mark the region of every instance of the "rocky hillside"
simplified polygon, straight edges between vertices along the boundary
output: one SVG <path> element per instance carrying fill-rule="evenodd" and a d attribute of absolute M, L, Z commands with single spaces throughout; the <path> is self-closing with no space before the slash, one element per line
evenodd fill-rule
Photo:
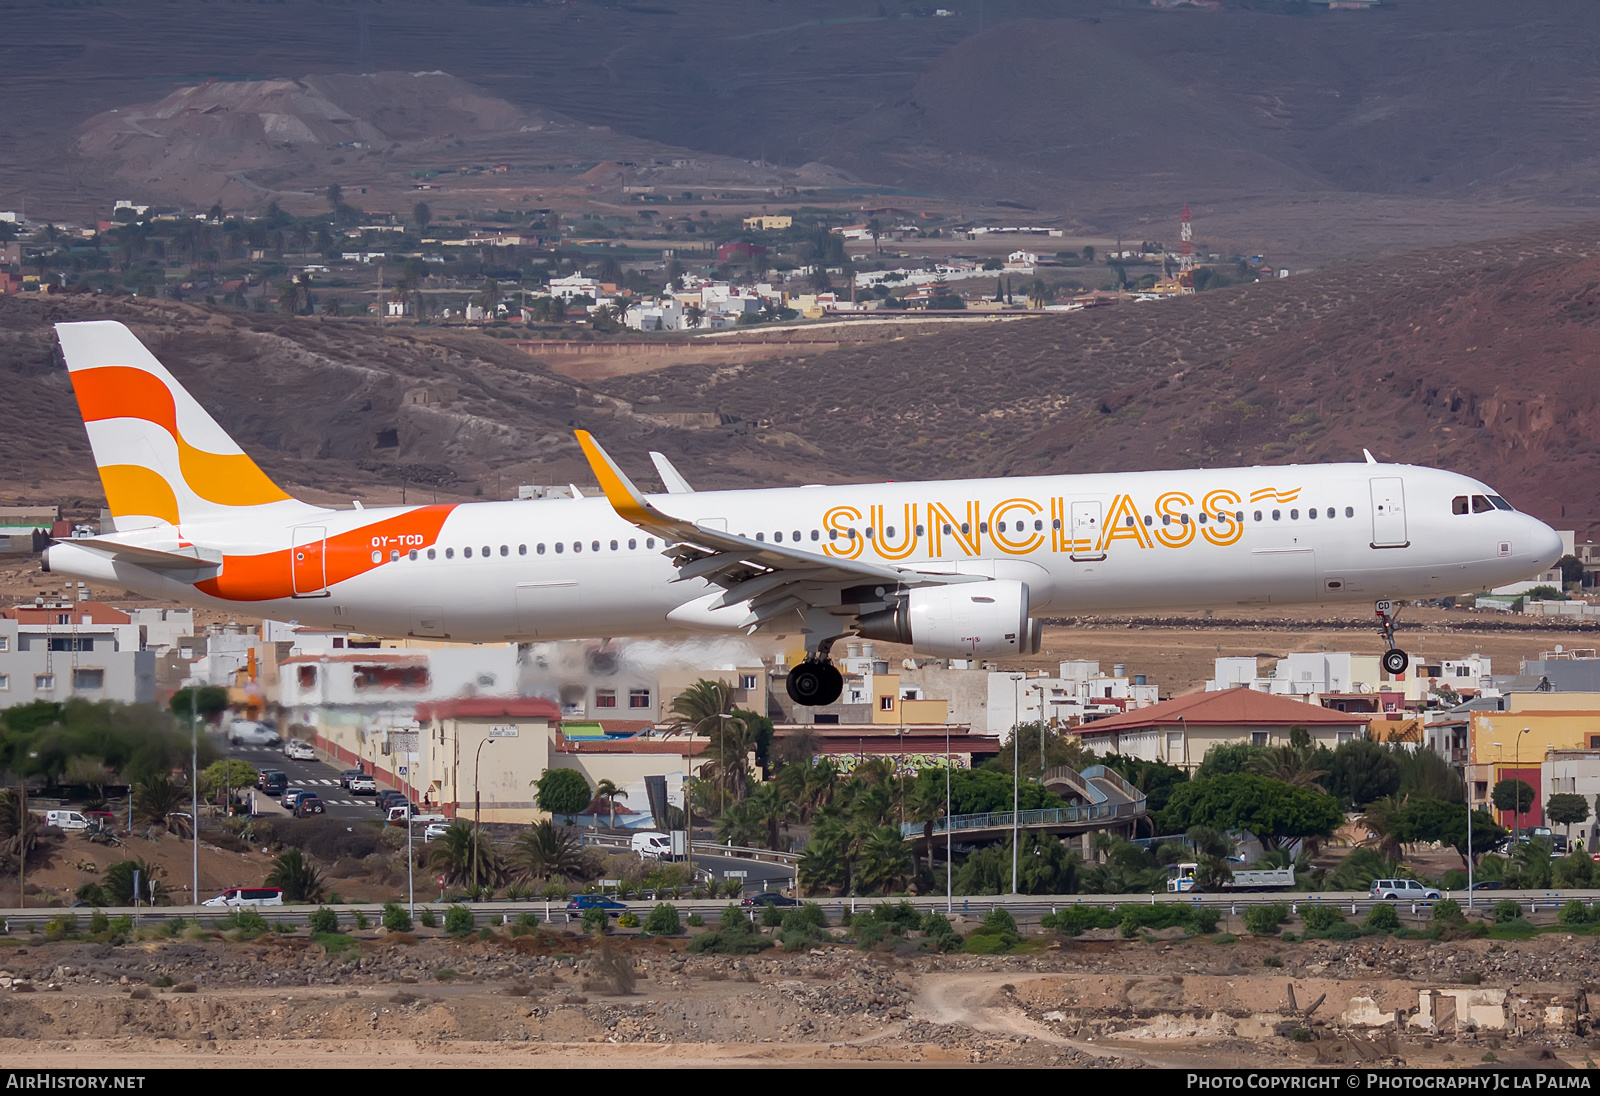
<path fill-rule="evenodd" d="M 1385 459 L 1446 466 L 1481 477 L 1542 518 L 1591 536 L 1600 522 L 1600 501 L 1589 487 L 1600 455 L 1600 225 L 1568 231 L 1426 252 L 1160 303 L 1128 304 L 1007 324 L 937 325 L 920 334 L 750 364 L 689 364 L 582 385 L 559 375 L 501 341 L 471 331 L 378 329 L 363 321 L 294 319 L 162 302 L 77 296 L 0 298 L 0 451 L 12 492 L 52 498 L 69 484 L 93 492 L 93 467 L 48 324 L 56 320 L 110 316 L 126 320 L 248 450 L 287 485 L 339 495 L 421 485 L 446 497 L 510 495 L 515 484 L 589 479 L 570 431 L 591 428 L 648 484 L 647 449 L 664 450 L 699 487 L 1360 459 L 1363 446 Z"/>

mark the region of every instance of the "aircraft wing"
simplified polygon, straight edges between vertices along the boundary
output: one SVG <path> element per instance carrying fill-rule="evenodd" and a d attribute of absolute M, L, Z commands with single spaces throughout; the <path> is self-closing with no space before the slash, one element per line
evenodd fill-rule
<path fill-rule="evenodd" d="M 678 567 L 679 580 L 704 579 L 723 587 L 725 591 L 705 607 L 711 611 L 748 601 L 751 612 L 742 624 L 751 628 L 805 609 L 858 605 L 876 608 L 890 599 L 894 590 L 909 587 L 983 581 L 983 576 L 925 572 L 827 556 L 779 544 L 758 541 L 671 516 L 648 500 L 586 430 L 575 433 L 604 493 L 620 517 L 668 542 L 667 553 Z"/>

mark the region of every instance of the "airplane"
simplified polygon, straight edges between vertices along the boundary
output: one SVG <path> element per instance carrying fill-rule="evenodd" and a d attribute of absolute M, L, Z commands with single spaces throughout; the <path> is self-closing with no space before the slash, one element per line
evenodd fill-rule
<path fill-rule="evenodd" d="M 57 324 L 58 336 L 113 519 L 111 530 L 50 545 L 45 570 L 184 603 L 375 635 L 486 642 L 723 632 L 802 637 L 807 655 L 787 675 L 790 699 L 809 707 L 837 701 L 844 680 L 829 654 L 835 641 L 851 635 L 906 644 L 924 657 L 1012 658 L 1039 652 L 1043 617 L 1072 614 L 1374 601 L 1385 647 L 1384 667 L 1398 676 L 1410 662 L 1394 638 L 1394 601 L 1482 590 L 1520 580 L 1550 567 L 1562 553 L 1561 536 L 1474 478 L 1427 467 L 1364 462 L 696 492 L 662 454 L 651 454 L 667 491 L 646 495 L 586 431 L 575 432 L 602 496 L 333 510 L 294 499 L 271 480 L 125 326 L 112 320 Z"/>

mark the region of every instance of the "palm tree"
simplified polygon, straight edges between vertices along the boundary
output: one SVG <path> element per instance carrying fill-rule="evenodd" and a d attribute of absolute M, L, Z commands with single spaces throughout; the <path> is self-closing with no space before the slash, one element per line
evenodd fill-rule
<path fill-rule="evenodd" d="M 594 799 L 606 799 L 609 809 L 609 828 L 615 828 L 615 807 L 617 798 L 626 798 L 626 792 L 619 788 L 611 779 L 603 779 L 597 783 L 594 792 Z"/>
<path fill-rule="evenodd" d="M 1316 766 L 1314 752 L 1309 748 L 1290 744 L 1267 748 L 1250 758 L 1246 768 L 1251 772 L 1301 788 L 1310 788 L 1327 793 L 1319 780 L 1329 775 L 1329 771 Z"/>
<path fill-rule="evenodd" d="M 903 888 L 914 867 L 911 849 L 906 845 L 898 827 L 885 825 L 873 829 L 859 844 L 859 852 L 852 876 L 852 882 L 857 891 L 877 890 L 884 895 Z"/>
<path fill-rule="evenodd" d="M 440 871 L 450 883 L 485 882 L 492 886 L 498 885 L 503 879 L 504 872 L 498 851 L 489 835 L 473 827 L 465 819 L 457 819 L 435 843 L 428 856 L 429 868 Z"/>
<path fill-rule="evenodd" d="M 278 301 L 279 312 L 290 315 L 302 315 L 311 313 L 312 305 L 309 279 L 304 274 L 295 274 L 290 280 L 280 283 Z"/>
<path fill-rule="evenodd" d="M 494 278 L 486 279 L 473 299 L 484 311 L 486 318 L 493 319 L 500 304 L 502 295 L 499 284 Z"/>
<path fill-rule="evenodd" d="M 750 748 L 749 733 L 746 722 L 734 715 L 733 689 L 721 679 L 699 679 L 673 699 L 665 725 L 667 734 L 689 733 L 710 740 L 706 752 L 713 760 L 702 768 L 702 774 L 710 769 L 710 777 L 724 792 L 733 791 L 737 800 L 742 798 L 749 779 L 747 756 Z"/>
<path fill-rule="evenodd" d="M 744 801 L 733 805 L 721 814 L 716 832 L 718 840 L 731 844 L 748 847 L 753 845 L 765 832 L 759 813 L 752 802 Z"/>
<path fill-rule="evenodd" d="M 320 903 L 324 896 L 324 882 L 314 866 L 305 859 L 299 848 L 289 848 L 275 859 L 273 868 L 264 881 L 267 886 L 282 888 L 284 901 L 290 903 Z"/>
<path fill-rule="evenodd" d="M 417 223 L 419 232 L 425 232 L 432 219 L 431 210 L 427 202 L 417 202 L 413 209 L 413 219 Z"/>
<path fill-rule="evenodd" d="M 133 791 L 134 809 L 139 819 L 151 825 L 165 825 L 169 816 L 187 799 L 187 789 L 171 780 L 166 772 L 155 772 L 137 785 Z"/>
<path fill-rule="evenodd" d="M 881 222 L 875 218 L 871 218 L 866 224 L 866 228 L 874 243 L 875 253 L 881 253 L 881 247 L 879 242 L 883 231 Z"/>
<path fill-rule="evenodd" d="M 705 311 L 701 306 L 695 305 L 690 305 L 684 310 L 685 322 L 690 329 L 697 329 L 702 325 L 705 315 Z"/>
<path fill-rule="evenodd" d="M 911 821 L 923 823 L 923 843 L 929 871 L 933 870 L 933 832 L 935 824 L 945 813 L 946 801 L 943 781 L 917 780 L 913 785 L 908 801 L 908 811 Z"/>
<path fill-rule="evenodd" d="M 787 832 L 788 824 L 794 817 L 796 812 L 795 799 L 784 793 L 778 782 L 774 780 L 758 786 L 746 802 L 755 818 L 765 829 L 766 847 L 775 851 L 782 851 L 780 841 Z"/>
<path fill-rule="evenodd" d="M 551 878 L 557 876 L 569 877 L 583 873 L 584 862 L 578 839 L 570 828 L 557 826 L 548 820 L 542 820 L 514 840 L 511 857 L 520 873 L 529 880 Z"/>

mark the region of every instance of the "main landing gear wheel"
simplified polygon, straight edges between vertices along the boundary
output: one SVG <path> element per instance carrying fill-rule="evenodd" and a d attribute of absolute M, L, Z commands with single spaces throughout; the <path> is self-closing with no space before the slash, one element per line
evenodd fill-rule
<path fill-rule="evenodd" d="M 1405 672 L 1409 665 L 1409 656 L 1405 651 L 1396 648 L 1388 651 L 1382 656 L 1382 665 L 1389 674 L 1396 676 Z"/>
<path fill-rule="evenodd" d="M 842 695 L 843 677 L 839 669 L 830 662 L 817 659 L 807 659 L 792 669 L 787 679 L 787 694 L 797 704 L 808 706 L 824 706 L 834 703 Z"/>
<path fill-rule="evenodd" d="M 1395 623 L 1399 608 L 1393 601 L 1381 600 L 1375 603 L 1375 611 L 1380 623 L 1380 630 L 1386 645 L 1387 649 L 1381 660 L 1384 668 L 1392 677 L 1405 673 L 1409 665 L 1409 655 L 1397 647 L 1395 639 Z"/>

